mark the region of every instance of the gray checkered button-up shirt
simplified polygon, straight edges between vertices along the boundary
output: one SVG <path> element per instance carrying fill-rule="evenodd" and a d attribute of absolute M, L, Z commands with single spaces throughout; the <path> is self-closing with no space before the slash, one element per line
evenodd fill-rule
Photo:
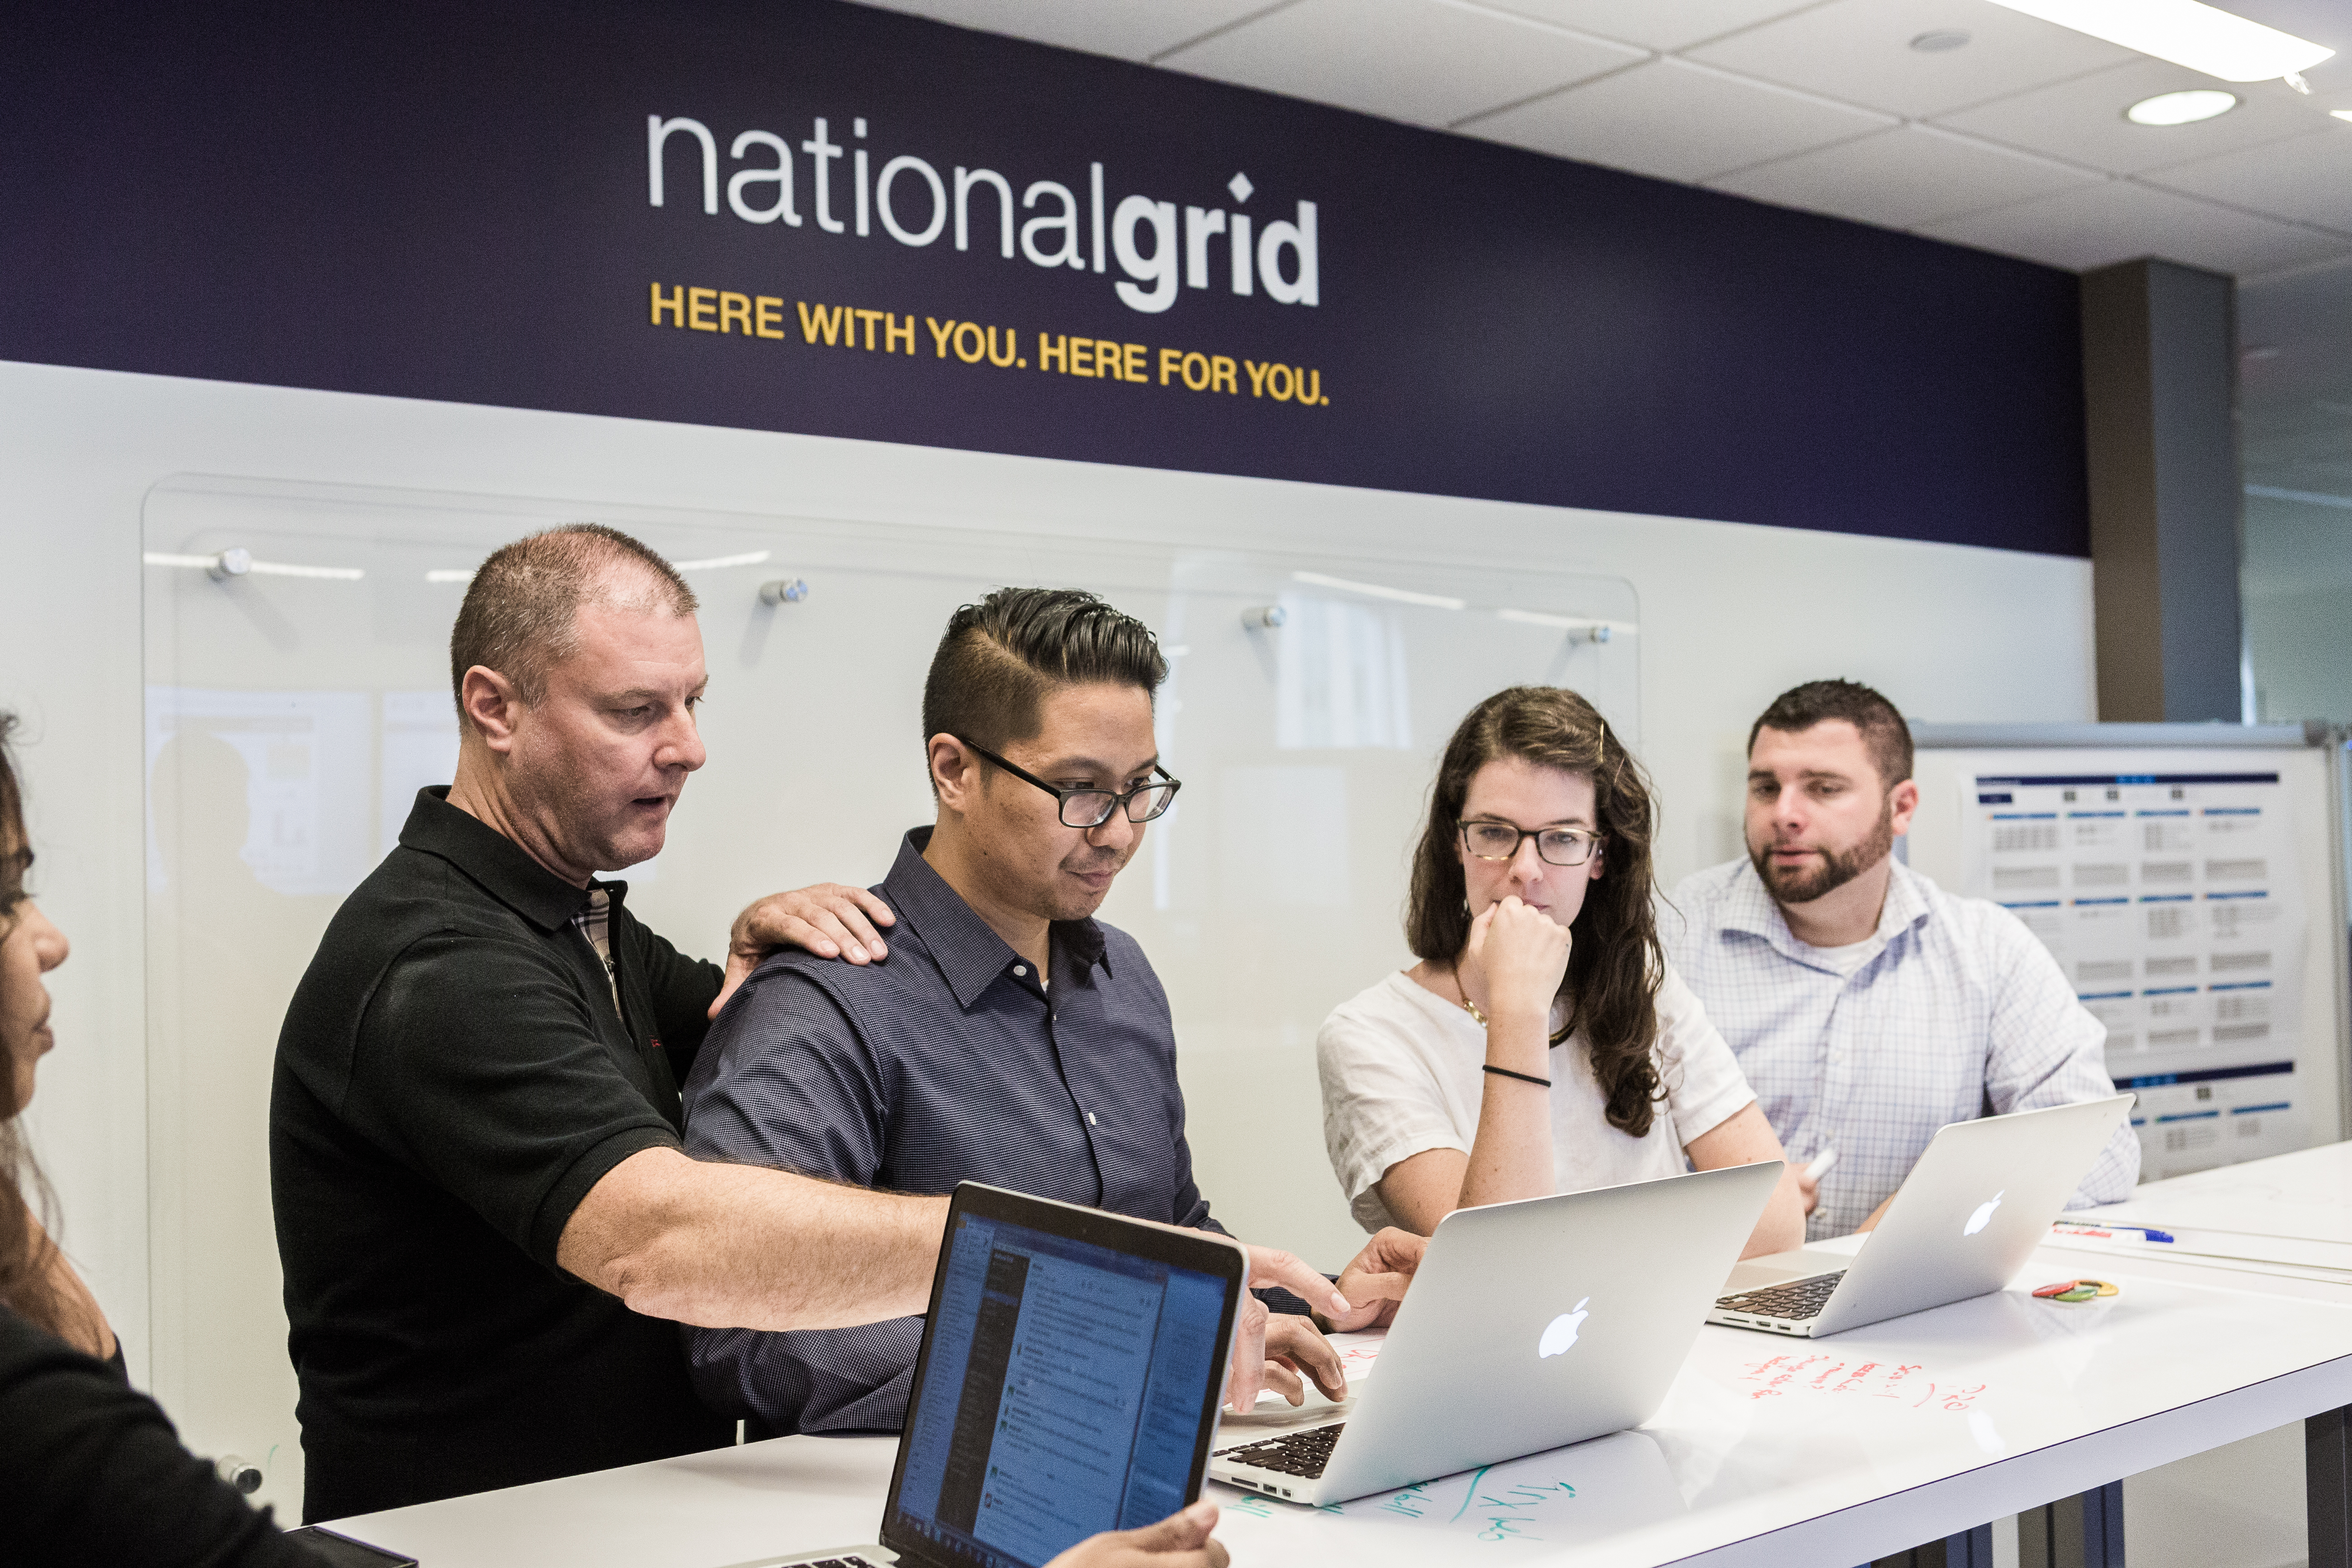
<path fill-rule="evenodd" d="M 1948 895 L 1928 879 L 1895 863 L 1876 933 L 1879 949 L 1850 974 L 1795 938 L 1750 862 L 1743 858 L 1685 878 L 1661 911 L 1660 934 L 1670 958 L 1728 1042 L 1791 1159 L 1801 1163 L 1833 1147 L 1840 1160 L 1825 1178 L 1807 1233 L 1813 1238 L 1850 1233 L 1896 1189 L 1938 1128 L 1948 1122 L 2106 1097 L 2116 1092 L 2103 1062 L 2105 1028 L 2081 1005 L 2054 959 L 2011 913 L 1989 901 Z M 2117 1201 L 2127 1196 L 2139 1173 L 2139 1144 L 2130 1125 L 2120 1125 L 2069 1206 Z"/>

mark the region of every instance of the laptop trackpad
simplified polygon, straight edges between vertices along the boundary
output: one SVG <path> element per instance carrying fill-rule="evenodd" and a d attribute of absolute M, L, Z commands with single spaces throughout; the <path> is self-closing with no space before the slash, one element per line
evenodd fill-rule
<path fill-rule="evenodd" d="M 1736 1295 L 1834 1272 L 1851 1266 L 1852 1258 L 1842 1254 L 1802 1249 L 1760 1257 L 1737 1264 L 1727 1279 L 1722 1294 Z"/>

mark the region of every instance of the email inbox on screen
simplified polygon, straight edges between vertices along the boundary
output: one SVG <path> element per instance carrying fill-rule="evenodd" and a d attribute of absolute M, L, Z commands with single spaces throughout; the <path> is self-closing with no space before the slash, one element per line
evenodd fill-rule
<path fill-rule="evenodd" d="M 1182 1505 L 1205 1389 L 1213 1376 L 1223 1289 L 1213 1278 L 1024 1229 L 966 1218 L 952 1247 L 925 1391 L 914 1417 L 898 1510 L 915 1530 L 1003 1568 L 1040 1564 L 1086 1535 L 1154 1522 Z"/>

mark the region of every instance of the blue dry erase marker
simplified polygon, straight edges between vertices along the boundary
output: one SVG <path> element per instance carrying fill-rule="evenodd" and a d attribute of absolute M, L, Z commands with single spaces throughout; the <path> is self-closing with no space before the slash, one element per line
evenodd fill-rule
<path fill-rule="evenodd" d="M 2154 1243 L 2175 1244 L 2176 1237 L 2163 1230 L 2135 1225 L 2115 1225 L 2088 1221 L 2073 1221 L 2062 1219 L 2053 1223 L 2053 1228 L 2076 1234 L 2105 1234 L 2116 1237 L 2129 1237 Z"/>

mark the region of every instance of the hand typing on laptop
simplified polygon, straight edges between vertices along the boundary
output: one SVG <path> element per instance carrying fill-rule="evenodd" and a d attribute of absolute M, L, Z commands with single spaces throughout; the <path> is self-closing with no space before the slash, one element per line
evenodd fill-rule
<path fill-rule="evenodd" d="M 1354 1308 L 1349 1314 L 1326 1320 L 1322 1325 L 1331 1331 L 1352 1331 L 1388 1327 L 1423 1260 L 1430 1237 L 1389 1226 L 1375 1232 L 1339 1279 L 1337 1289 Z"/>
<path fill-rule="evenodd" d="M 1227 1387 L 1227 1406 L 1239 1412 L 1253 1409 L 1263 1387 L 1273 1386 L 1294 1406 L 1304 1403 L 1306 1376 L 1334 1403 L 1347 1397 L 1347 1383 L 1339 1355 L 1317 1330 L 1325 1326 L 1335 1331 L 1385 1327 L 1407 1290 L 1427 1245 L 1427 1238 L 1390 1227 L 1374 1236 L 1343 1272 L 1336 1287 L 1290 1253 L 1249 1246 L 1252 1287 L 1287 1289 L 1315 1310 L 1317 1321 L 1272 1313 L 1254 1297 L 1244 1300 Z"/>

